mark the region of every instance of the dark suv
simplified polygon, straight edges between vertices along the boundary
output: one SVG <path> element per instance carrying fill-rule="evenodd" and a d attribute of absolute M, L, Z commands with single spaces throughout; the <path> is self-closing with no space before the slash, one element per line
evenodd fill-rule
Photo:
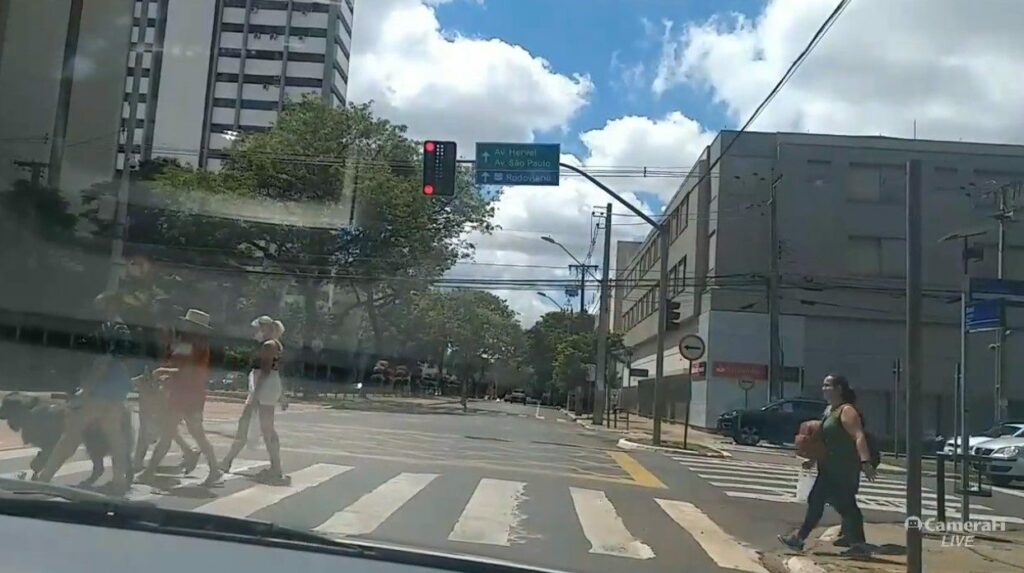
<path fill-rule="evenodd" d="M 733 410 L 720 415 L 717 422 L 717 431 L 731 436 L 737 444 L 757 445 L 762 439 L 775 444 L 791 443 L 802 422 L 821 418 L 827 405 L 824 400 L 805 398 L 792 398 L 775 401 L 759 409 Z"/>

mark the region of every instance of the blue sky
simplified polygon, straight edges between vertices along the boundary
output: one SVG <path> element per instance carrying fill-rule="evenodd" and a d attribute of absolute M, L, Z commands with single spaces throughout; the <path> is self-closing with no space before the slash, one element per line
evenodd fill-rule
<path fill-rule="evenodd" d="M 690 21 L 702 22 L 716 14 L 738 12 L 753 16 L 764 4 L 758 0 L 492 0 L 487 2 L 457 1 L 441 5 L 436 13 L 444 30 L 468 36 L 500 39 L 523 47 L 532 54 L 547 59 L 555 71 L 564 74 L 589 74 L 596 87 L 589 104 L 573 121 L 567 134 L 554 133 L 539 134 L 538 140 L 562 143 L 564 150 L 579 155 L 585 151 L 577 136 L 582 131 L 602 127 L 607 120 L 629 115 L 660 117 L 671 111 L 681 111 L 713 131 L 728 126 L 729 122 L 720 106 L 713 103 L 706 91 L 685 86 L 677 87 L 657 97 L 649 88 L 661 49 L 659 40 L 665 19 L 674 22 L 676 32 Z M 646 70 L 642 89 L 629 89 L 622 83 L 623 67 L 642 63 Z"/>

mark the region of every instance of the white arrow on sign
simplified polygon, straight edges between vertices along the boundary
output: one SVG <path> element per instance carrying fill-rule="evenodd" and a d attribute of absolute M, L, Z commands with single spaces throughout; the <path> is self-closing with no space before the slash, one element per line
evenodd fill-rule
<path fill-rule="evenodd" d="M 704 356 L 706 349 L 705 343 L 701 337 L 695 334 L 686 334 L 680 341 L 678 347 L 681 355 L 686 359 L 692 362 L 698 360 Z"/>
<path fill-rule="evenodd" d="M 485 152 L 481 154 L 485 162 L 489 161 L 490 154 L 488 153 L 490 152 Z"/>

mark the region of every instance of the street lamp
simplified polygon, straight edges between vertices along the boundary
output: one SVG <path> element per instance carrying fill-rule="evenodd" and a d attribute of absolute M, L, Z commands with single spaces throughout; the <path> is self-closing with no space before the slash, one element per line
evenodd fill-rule
<path fill-rule="evenodd" d="M 550 296 L 544 292 L 538 291 L 536 294 L 546 299 L 551 302 L 563 312 L 566 312 L 566 310 L 563 306 Z"/>

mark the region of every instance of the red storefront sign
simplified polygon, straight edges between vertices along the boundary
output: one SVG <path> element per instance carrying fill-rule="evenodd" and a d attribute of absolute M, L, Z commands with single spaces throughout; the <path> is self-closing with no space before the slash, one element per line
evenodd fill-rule
<path fill-rule="evenodd" d="M 707 363 L 705 360 L 700 362 L 690 362 L 690 370 L 691 380 L 704 380 L 706 377 Z"/>
<path fill-rule="evenodd" d="M 712 363 L 712 374 L 717 377 L 753 380 L 768 380 L 768 366 L 764 364 L 733 362 L 724 362 L 716 361 Z"/>

